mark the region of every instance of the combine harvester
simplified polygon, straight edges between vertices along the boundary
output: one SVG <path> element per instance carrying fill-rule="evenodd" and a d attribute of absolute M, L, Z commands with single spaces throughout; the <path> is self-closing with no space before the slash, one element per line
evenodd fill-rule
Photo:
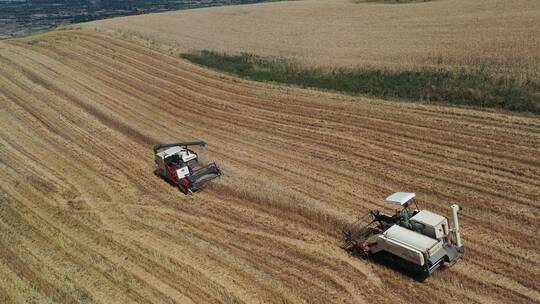
<path fill-rule="evenodd" d="M 155 174 L 163 178 L 173 184 L 178 186 L 181 191 L 185 194 L 190 194 L 203 188 L 212 180 L 222 175 L 222 173 L 219 167 L 214 162 L 205 166 L 200 165 L 198 159 L 198 155 L 188 147 L 197 145 L 204 149 L 206 142 L 202 141 L 195 141 L 193 142 L 187 142 L 164 144 L 159 144 L 154 146 L 154 150 L 156 167 Z"/>
<path fill-rule="evenodd" d="M 343 248 L 353 254 L 359 255 L 365 258 L 381 256 L 385 256 L 400 262 L 400 266 L 419 275 L 421 279 L 425 279 L 441 266 L 451 266 L 463 255 L 464 248 L 461 242 L 458 218 L 458 214 L 462 208 L 456 204 L 451 205 L 454 228 L 450 228 L 448 218 L 425 210 L 419 210 L 414 193 L 402 192 L 397 192 L 386 198 L 387 203 L 401 205 L 401 210 L 394 215 L 388 215 L 378 211 L 371 211 L 343 229 Z M 414 204 L 417 209 L 411 212 L 408 207 Z"/>

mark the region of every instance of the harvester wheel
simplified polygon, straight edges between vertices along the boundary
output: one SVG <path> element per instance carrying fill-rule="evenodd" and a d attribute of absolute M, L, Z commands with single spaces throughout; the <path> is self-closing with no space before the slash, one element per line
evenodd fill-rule
<path fill-rule="evenodd" d="M 453 266 L 457 261 L 459 259 L 455 258 L 454 260 L 450 261 L 447 259 L 445 259 L 445 263 L 444 261 L 443 266 L 448 268 Z"/>
<path fill-rule="evenodd" d="M 179 179 L 177 183 L 179 188 L 183 193 L 187 195 L 187 194 L 191 192 L 190 189 L 190 183 L 185 177 L 180 179 Z"/>
<path fill-rule="evenodd" d="M 188 188 L 186 186 L 179 183 L 178 185 L 180 192 L 181 190 L 184 194 L 188 194 Z"/>

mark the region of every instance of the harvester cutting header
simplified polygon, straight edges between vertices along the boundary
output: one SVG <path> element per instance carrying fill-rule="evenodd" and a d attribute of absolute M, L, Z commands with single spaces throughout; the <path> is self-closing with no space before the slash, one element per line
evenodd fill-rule
<path fill-rule="evenodd" d="M 215 162 L 204 166 L 199 163 L 198 155 L 192 150 L 187 147 L 192 146 L 198 146 L 203 149 L 207 143 L 203 141 L 194 141 L 192 142 L 186 142 L 162 144 L 158 144 L 154 146 L 154 150 L 156 167 L 155 173 L 173 184 L 178 186 L 181 191 L 185 194 L 190 194 L 203 188 L 212 180 L 222 175 L 222 172 Z"/>

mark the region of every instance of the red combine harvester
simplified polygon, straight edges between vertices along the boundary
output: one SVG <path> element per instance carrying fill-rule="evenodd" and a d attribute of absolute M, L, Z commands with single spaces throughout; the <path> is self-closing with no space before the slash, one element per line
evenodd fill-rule
<path fill-rule="evenodd" d="M 163 144 L 154 145 L 154 150 L 156 167 L 155 174 L 163 178 L 173 184 L 178 186 L 181 191 L 185 194 L 190 194 L 203 188 L 212 180 L 223 174 L 217 164 L 213 163 L 203 166 L 199 163 L 197 154 L 192 150 L 187 147 L 192 146 L 198 146 L 203 149 L 207 143 L 203 141 L 195 141 L 191 142 L 187 142 Z"/>

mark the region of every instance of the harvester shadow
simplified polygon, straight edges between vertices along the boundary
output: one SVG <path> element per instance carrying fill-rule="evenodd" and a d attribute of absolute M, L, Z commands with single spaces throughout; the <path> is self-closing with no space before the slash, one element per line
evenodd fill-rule
<path fill-rule="evenodd" d="M 422 282 L 426 280 L 429 276 L 424 270 L 409 262 L 401 258 L 391 254 L 384 252 L 379 252 L 368 257 L 355 253 L 350 253 L 350 255 L 356 258 L 362 259 L 377 265 L 380 265 L 398 273 L 402 275 L 410 278 L 418 282 Z"/>
<path fill-rule="evenodd" d="M 157 169 L 153 171 L 154 175 L 161 180 L 167 182 L 167 183 L 170 187 L 174 188 L 181 193 L 183 192 L 179 189 L 178 185 L 168 179 L 163 177 L 158 173 Z"/>

